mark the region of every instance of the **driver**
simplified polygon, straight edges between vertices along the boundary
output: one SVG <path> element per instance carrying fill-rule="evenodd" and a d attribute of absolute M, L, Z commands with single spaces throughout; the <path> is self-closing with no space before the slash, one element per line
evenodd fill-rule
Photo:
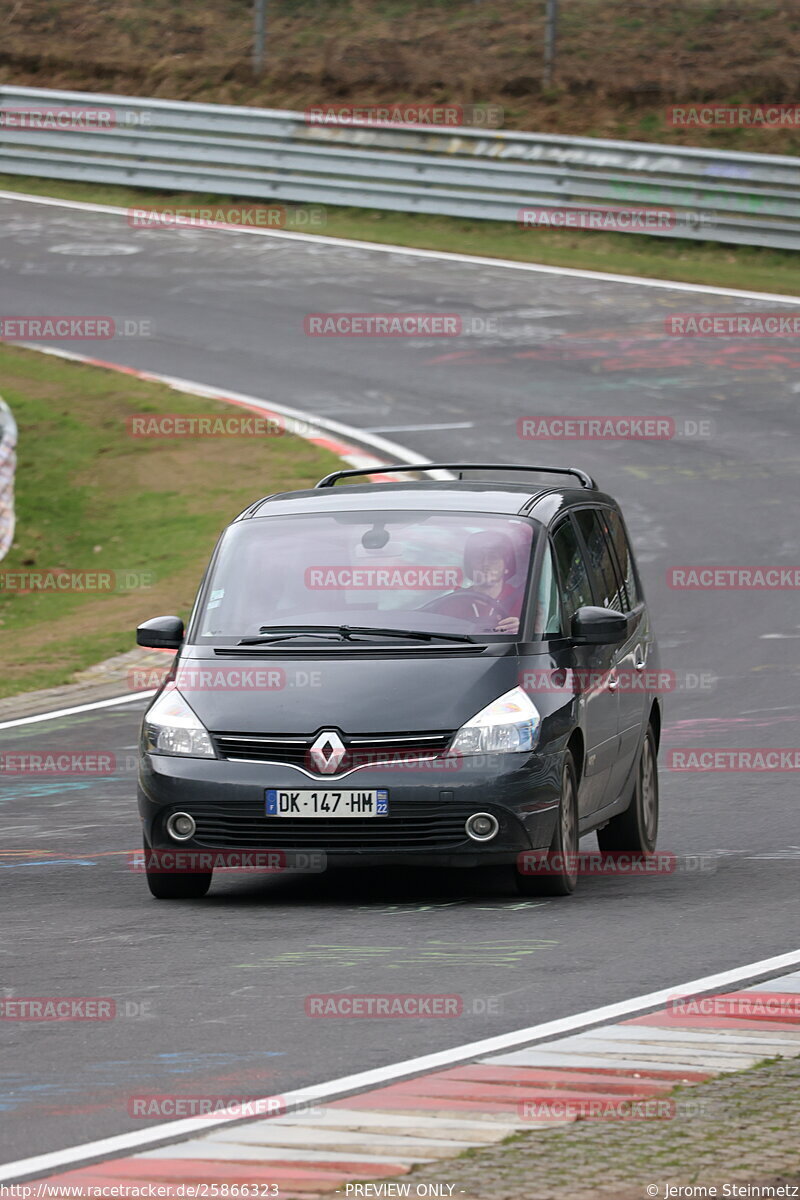
<path fill-rule="evenodd" d="M 470 535 L 466 542 L 464 556 L 464 574 L 473 582 L 467 591 L 473 591 L 492 600 L 498 618 L 493 628 L 495 632 L 518 633 L 522 599 L 522 588 L 510 582 L 517 569 L 515 551 L 510 538 L 502 533 L 480 532 Z"/>

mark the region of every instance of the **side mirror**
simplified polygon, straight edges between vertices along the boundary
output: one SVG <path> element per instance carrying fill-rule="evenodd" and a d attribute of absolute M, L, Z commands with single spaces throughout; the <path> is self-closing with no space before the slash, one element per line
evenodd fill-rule
<path fill-rule="evenodd" d="M 169 615 L 152 618 L 137 627 L 136 638 L 137 645 L 157 649 L 179 649 L 183 643 L 184 635 L 184 623 L 180 617 Z"/>
<path fill-rule="evenodd" d="M 628 621 L 626 615 L 615 610 L 594 606 L 583 606 L 573 616 L 571 626 L 571 637 L 576 644 L 597 645 L 618 644 L 624 640 L 628 631 Z"/>

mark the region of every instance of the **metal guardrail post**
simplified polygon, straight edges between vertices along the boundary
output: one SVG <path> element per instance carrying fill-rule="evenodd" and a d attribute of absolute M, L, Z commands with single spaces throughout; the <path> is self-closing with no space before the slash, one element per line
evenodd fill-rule
<path fill-rule="evenodd" d="M 546 0 L 545 46 L 543 84 L 546 89 L 552 84 L 556 53 L 558 0 Z"/>
<path fill-rule="evenodd" d="M 267 0 L 254 0 L 254 34 L 253 57 L 253 71 L 255 76 L 260 76 L 263 72 L 265 56 L 266 12 Z"/>

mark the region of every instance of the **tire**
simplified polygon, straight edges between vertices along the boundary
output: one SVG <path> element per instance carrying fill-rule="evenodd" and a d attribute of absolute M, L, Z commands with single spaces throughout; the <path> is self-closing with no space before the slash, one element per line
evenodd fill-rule
<path fill-rule="evenodd" d="M 553 874 L 522 873 L 515 868 L 517 890 L 524 895 L 566 896 L 574 892 L 577 883 L 579 834 L 578 829 L 577 777 L 571 752 L 567 749 L 564 759 L 561 792 L 556 825 L 549 852 L 553 860 Z"/>
<path fill-rule="evenodd" d="M 637 767 L 633 796 L 627 809 L 610 820 L 608 824 L 597 832 L 598 843 L 601 850 L 607 852 L 622 851 L 643 855 L 651 854 L 655 849 L 658 829 L 659 807 L 659 795 L 655 737 L 652 726 L 648 724 Z"/>
<path fill-rule="evenodd" d="M 147 883 L 152 896 L 160 900 L 181 900 L 200 899 L 206 895 L 212 882 L 213 870 L 189 873 L 167 873 L 150 870 L 148 853 L 151 849 L 145 841 L 144 848 Z"/>

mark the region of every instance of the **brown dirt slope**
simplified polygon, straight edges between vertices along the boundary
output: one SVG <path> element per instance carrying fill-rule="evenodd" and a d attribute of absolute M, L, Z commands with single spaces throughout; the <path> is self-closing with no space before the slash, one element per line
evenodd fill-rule
<path fill-rule="evenodd" d="M 502 104 L 507 127 L 725 146 L 787 154 L 800 148 L 800 130 L 680 131 L 666 124 L 665 107 L 686 101 L 800 103 L 800 0 L 561 0 L 558 65 L 554 87 L 542 89 L 543 0 L 269 0 L 268 69 L 260 82 L 253 79 L 249 65 L 252 13 L 250 0 L 0 0 L 0 82 L 297 108 L 328 101 L 371 103 L 395 101 Z"/>

